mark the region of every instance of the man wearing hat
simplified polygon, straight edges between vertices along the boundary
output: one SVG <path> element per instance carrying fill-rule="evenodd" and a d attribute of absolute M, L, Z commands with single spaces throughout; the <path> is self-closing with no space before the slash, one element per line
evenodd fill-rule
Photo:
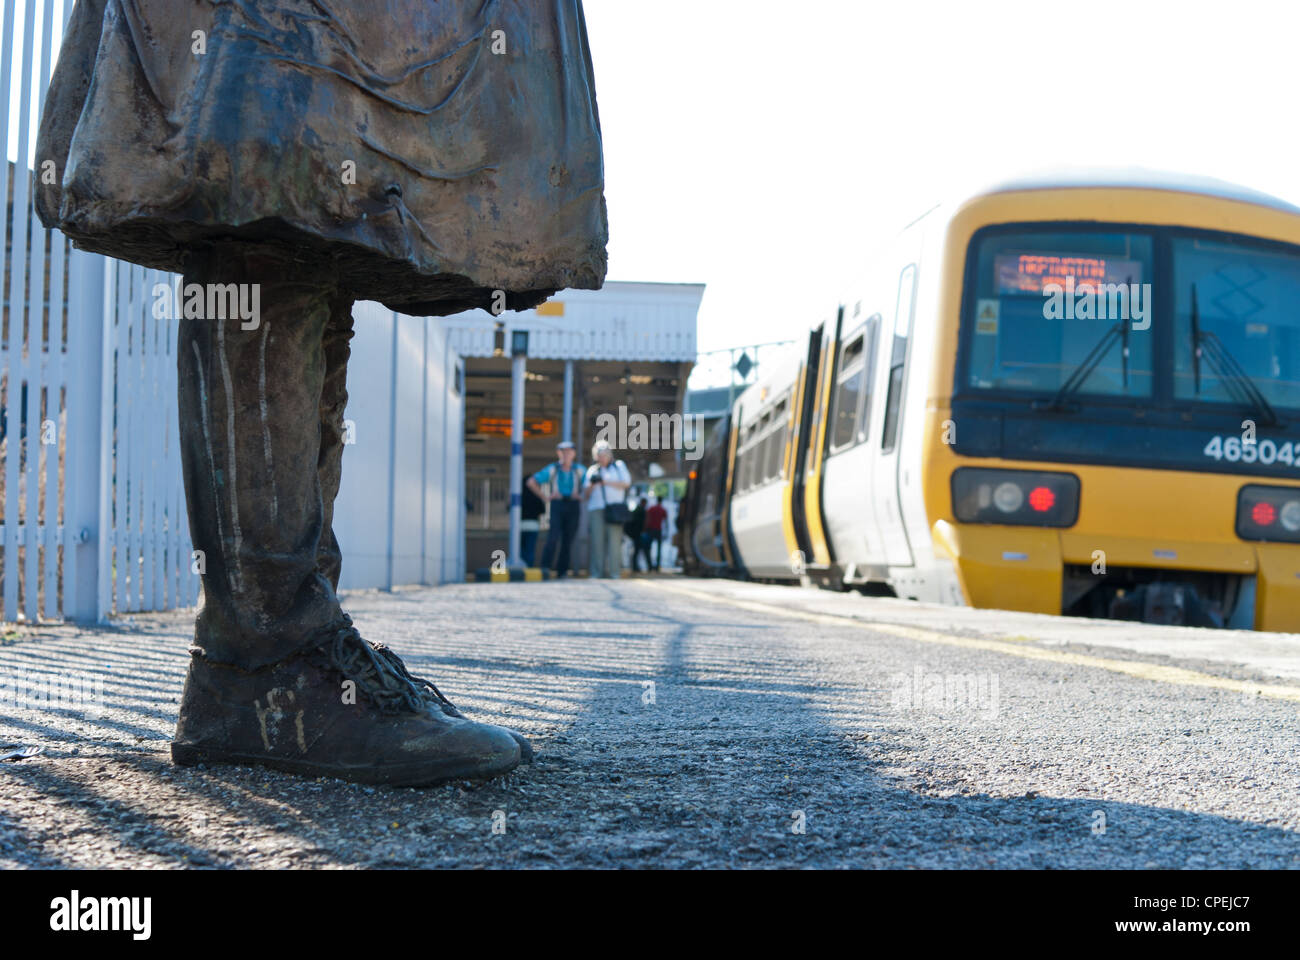
<path fill-rule="evenodd" d="M 565 440 L 557 444 L 557 460 L 528 478 L 527 486 L 550 505 L 550 526 L 540 566 L 555 569 L 557 578 L 565 578 L 570 568 L 570 549 L 579 527 L 581 496 L 585 471 L 582 465 L 576 462 L 576 447 L 571 441 Z"/>

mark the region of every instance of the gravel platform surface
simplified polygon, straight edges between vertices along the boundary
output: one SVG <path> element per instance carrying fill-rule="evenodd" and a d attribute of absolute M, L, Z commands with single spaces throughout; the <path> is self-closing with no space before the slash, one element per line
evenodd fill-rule
<path fill-rule="evenodd" d="M 501 780 L 417 790 L 359 786 L 240 767 L 176 768 L 168 757 L 193 613 L 141 615 L 93 632 L 66 625 L 17 630 L 0 641 L 0 744 L 43 746 L 39 756 L 0 764 L 0 869 L 56 867 L 439 867 L 816 867 L 1291 868 L 1300 866 L 1300 704 L 1287 699 L 1135 677 L 1100 668 L 927 642 L 873 630 L 870 620 L 839 624 L 800 618 L 791 601 L 810 592 L 745 584 L 745 597 L 796 613 L 789 616 L 680 593 L 665 579 L 466 585 L 349 595 L 347 605 L 364 636 L 386 642 L 473 718 L 509 724 L 532 738 L 538 760 Z M 102 681 L 102 703 L 52 705 L 17 696 L 12 678 L 52 674 Z M 1181 662 L 1164 646 L 1150 660 L 1251 678 L 1260 672 L 1187 655 Z M 959 631 L 960 610 L 945 622 Z M 683 584 L 707 594 L 708 582 Z"/>

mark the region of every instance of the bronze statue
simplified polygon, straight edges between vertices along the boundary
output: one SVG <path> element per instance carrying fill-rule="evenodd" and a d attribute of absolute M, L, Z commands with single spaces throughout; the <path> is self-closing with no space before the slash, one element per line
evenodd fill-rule
<path fill-rule="evenodd" d="M 36 166 L 53 161 L 54 182 L 35 187 L 38 215 L 88 250 L 175 272 L 207 292 L 204 310 L 185 308 L 178 339 L 180 436 L 192 542 L 202 558 L 204 595 L 172 753 L 176 762 L 256 763 L 307 775 L 404 785 L 496 775 L 532 757 L 528 741 L 513 731 L 469 721 L 429 682 L 412 676 L 395 653 L 361 638 L 336 597 L 341 555 L 330 526 L 340 478 L 352 303 L 367 298 L 414 315 L 442 315 L 476 307 L 526 309 L 564 287 L 599 288 L 606 272 L 606 227 L 600 130 L 581 0 L 77 0 L 42 116 Z M 233 306 L 256 304 L 255 317 Z"/>

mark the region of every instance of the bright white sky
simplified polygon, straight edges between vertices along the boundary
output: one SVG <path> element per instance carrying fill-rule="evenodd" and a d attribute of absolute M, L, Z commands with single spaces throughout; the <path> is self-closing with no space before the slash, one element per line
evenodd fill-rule
<path fill-rule="evenodd" d="M 1300 204 L 1300 4 L 1293 0 L 1131 0 L 1060 4 L 1048 0 L 947 2 L 924 0 L 585 0 L 605 144 L 612 280 L 707 282 L 699 329 L 700 350 L 794 337 L 836 303 L 865 257 L 909 221 L 970 179 L 979 184 L 1035 168 L 1068 164 L 1141 166 L 1198 173 L 1237 182 Z"/>
<path fill-rule="evenodd" d="M 612 280 L 706 282 L 698 332 L 701 351 L 794 337 L 836 304 L 870 254 L 912 218 L 965 184 L 998 180 L 1020 171 L 1065 164 L 1136 165 L 1214 175 L 1300 203 L 1299 4 L 1294 0 L 1093 0 L 1085 5 L 1019 0 L 585 0 L 605 142 Z M 10 153 L 13 157 L 18 104 L 12 103 Z"/>

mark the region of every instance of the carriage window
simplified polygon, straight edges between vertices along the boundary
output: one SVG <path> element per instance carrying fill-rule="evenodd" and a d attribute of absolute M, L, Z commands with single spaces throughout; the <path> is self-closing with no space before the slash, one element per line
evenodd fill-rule
<path fill-rule="evenodd" d="M 887 453 L 896 447 L 899 426 L 907 343 L 910 332 L 911 315 L 915 283 L 915 265 L 909 265 L 901 272 L 896 308 L 893 341 L 882 436 L 882 450 Z"/>
<path fill-rule="evenodd" d="M 769 469 L 773 480 L 780 480 L 783 475 L 784 458 L 787 435 L 787 431 L 784 425 L 773 430 L 772 448 L 770 452 Z"/>
<path fill-rule="evenodd" d="M 757 464 L 757 451 L 756 438 L 758 431 L 758 424 L 754 423 L 747 432 L 747 438 L 745 482 L 745 489 L 751 489 L 761 481 Z"/>
<path fill-rule="evenodd" d="M 862 410 L 859 416 L 857 441 L 862 441 L 866 439 L 870 424 L 875 378 L 877 351 L 882 317 L 878 314 L 868 319 L 865 337 L 866 348 L 865 365 L 864 369 L 866 374 L 863 389 L 863 399 Z"/>
<path fill-rule="evenodd" d="M 831 446 L 833 452 L 855 443 L 858 432 L 858 414 L 866 373 L 864 358 L 864 336 L 860 335 L 844 348 L 841 355 L 840 370 L 835 396 Z"/>
<path fill-rule="evenodd" d="M 756 470 L 759 483 L 765 483 L 772 478 L 769 471 L 770 453 L 772 442 L 772 435 L 769 431 L 764 437 L 756 449 L 756 457 L 757 461 Z"/>
<path fill-rule="evenodd" d="M 776 408 L 773 415 L 774 426 L 769 438 L 770 446 L 768 451 L 767 468 L 766 472 L 768 477 L 772 479 L 777 479 L 781 477 L 788 425 L 787 420 L 787 402 L 783 400 Z"/>
<path fill-rule="evenodd" d="M 739 493 L 747 489 L 750 484 L 753 458 L 748 445 L 752 437 L 753 431 L 751 426 L 742 428 L 738 437 L 738 446 L 735 491 Z"/>
<path fill-rule="evenodd" d="M 762 430 L 765 422 L 759 417 L 745 429 L 743 451 L 744 465 L 740 475 L 742 491 L 749 491 L 763 483 Z"/>
<path fill-rule="evenodd" d="M 759 438 L 754 449 L 755 459 L 755 484 L 765 484 L 770 478 L 770 473 L 768 469 L 769 459 L 769 452 L 772 441 L 772 435 L 770 429 L 772 417 L 770 410 L 762 416 L 758 430 Z"/>

